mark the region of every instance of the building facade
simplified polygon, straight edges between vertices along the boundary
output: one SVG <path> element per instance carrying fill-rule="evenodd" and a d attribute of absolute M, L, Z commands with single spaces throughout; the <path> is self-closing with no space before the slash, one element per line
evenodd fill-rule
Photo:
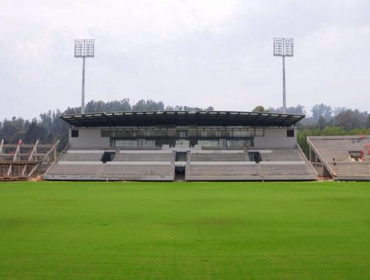
<path fill-rule="evenodd" d="M 71 125 L 69 136 L 70 147 L 77 148 L 109 147 L 124 148 L 159 148 L 164 146 L 171 147 L 191 148 L 202 147 L 229 148 L 263 148 L 267 147 L 284 148 L 292 148 L 296 146 L 297 136 L 295 124 L 305 116 L 298 115 L 262 113 L 207 111 L 185 112 L 171 112 L 162 111 L 158 112 L 135 112 L 105 113 L 78 115 L 68 115 L 61 117 Z"/>

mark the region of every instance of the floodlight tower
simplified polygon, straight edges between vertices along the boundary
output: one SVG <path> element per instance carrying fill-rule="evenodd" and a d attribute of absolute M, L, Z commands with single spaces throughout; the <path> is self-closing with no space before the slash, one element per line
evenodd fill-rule
<path fill-rule="evenodd" d="M 81 113 L 84 114 L 85 112 L 85 58 L 90 58 L 94 57 L 95 40 L 93 39 L 77 39 L 79 40 L 75 40 L 74 49 L 74 57 L 79 58 L 83 58 L 83 62 L 82 83 L 82 90 L 81 109 Z"/>
<path fill-rule="evenodd" d="M 280 56 L 282 57 L 283 67 L 283 113 L 286 113 L 286 88 L 285 67 L 285 57 L 293 57 L 294 55 L 294 39 L 290 38 L 274 38 L 273 40 L 273 44 L 274 56 Z"/>

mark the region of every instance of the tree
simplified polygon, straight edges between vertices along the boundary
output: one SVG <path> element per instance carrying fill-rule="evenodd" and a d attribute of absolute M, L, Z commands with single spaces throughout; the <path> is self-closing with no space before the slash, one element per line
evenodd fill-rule
<path fill-rule="evenodd" d="M 292 114 L 298 114 L 305 115 L 306 113 L 305 107 L 301 105 L 298 104 L 297 106 L 289 107 L 287 109 L 287 113 Z M 278 108 L 273 108 L 272 107 L 268 108 L 269 113 L 270 112 L 277 113 L 283 113 L 283 109 L 282 107 Z"/>
<path fill-rule="evenodd" d="M 333 110 L 332 110 L 331 106 L 328 106 L 322 103 L 321 104 L 317 104 L 313 106 L 311 110 L 312 114 L 312 118 L 316 121 L 318 121 L 320 118 L 321 117 L 325 119 L 327 121 L 329 121 L 332 117 Z"/>
<path fill-rule="evenodd" d="M 40 140 L 42 142 L 49 142 L 47 136 L 48 134 L 46 129 L 37 123 L 36 119 L 33 119 L 31 123 L 26 132 L 24 137 L 24 141 L 27 143 L 34 143 L 38 140 Z"/>
<path fill-rule="evenodd" d="M 136 103 L 136 104 L 132 106 L 132 110 L 135 111 L 147 111 L 147 110 L 151 111 L 164 110 L 165 107 L 163 102 L 156 102 L 152 100 L 141 100 Z"/>
<path fill-rule="evenodd" d="M 21 139 L 27 142 L 35 142 L 38 138 L 41 143 L 52 143 L 60 139 L 60 150 L 68 144 L 68 131 L 69 125 L 60 119 L 60 114 L 79 114 L 81 111 L 81 107 L 69 107 L 63 112 L 57 110 L 54 112 L 50 110 L 48 112 L 39 114 L 39 119 L 34 118 L 31 122 L 23 119 L 14 117 L 10 120 L 5 119 L 2 123 L 0 120 L 0 139 L 4 139 L 9 143 L 15 143 L 20 139 Z M 125 97 L 125 99 L 106 102 L 102 101 L 91 101 L 86 104 L 86 112 L 92 113 L 99 112 L 134 111 L 155 110 L 164 110 L 164 108 L 174 110 L 185 110 L 189 111 L 200 110 L 206 110 L 210 111 L 215 110 L 210 106 L 206 109 L 188 106 L 167 106 L 161 101 L 157 102 L 152 100 L 141 100 L 135 104 L 131 105 L 129 99 Z"/>
<path fill-rule="evenodd" d="M 12 143 L 16 142 L 24 137 L 25 132 L 30 124 L 30 121 L 26 121 L 22 118 L 18 118 L 14 117 L 10 120 L 5 119 L 2 125 L 1 133 L 0 134 L 1 135 L 3 139 L 5 139 L 7 143 Z"/>
<path fill-rule="evenodd" d="M 341 112 L 337 115 L 334 118 L 334 124 L 337 126 L 341 126 L 345 128 L 346 130 L 350 130 L 356 128 L 366 128 L 367 125 L 367 121 L 368 117 L 367 112 L 362 112 L 362 114 L 359 110 L 355 109 L 355 110 L 348 109 L 346 110 Z"/>
<path fill-rule="evenodd" d="M 266 109 L 262 106 L 260 105 L 256 107 L 251 111 L 254 112 L 268 112 L 270 111 Z"/>
<path fill-rule="evenodd" d="M 326 120 L 324 116 L 320 116 L 318 120 L 317 125 L 320 130 L 322 130 L 327 126 L 329 125 L 328 121 Z"/>
<path fill-rule="evenodd" d="M 323 136 L 340 136 L 348 134 L 346 130 L 342 127 L 328 127 L 328 126 L 324 128 L 321 134 Z"/>
<path fill-rule="evenodd" d="M 336 107 L 333 112 L 333 115 L 336 116 L 343 112 L 347 110 L 347 108 L 345 107 Z"/>

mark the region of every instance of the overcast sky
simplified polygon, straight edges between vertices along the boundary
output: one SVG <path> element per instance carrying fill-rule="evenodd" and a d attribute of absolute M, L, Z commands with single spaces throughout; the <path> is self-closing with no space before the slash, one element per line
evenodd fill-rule
<path fill-rule="evenodd" d="M 119 100 L 127 97 L 133 102 L 143 99 L 162 101 L 167 105 L 189 105 L 201 107 L 212 105 L 218 110 L 250 110 L 259 105 L 278 107 L 282 104 L 282 59 L 272 55 L 272 37 L 292 37 L 295 41 L 295 57 L 287 59 L 287 106 L 302 104 L 309 110 L 313 104 L 325 103 L 334 107 L 345 107 L 369 110 L 370 98 L 370 0 L 265 0 L 147 0 L 0 0 L 0 119 L 16 116 L 30 118 L 48 110 L 65 109 L 69 106 L 80 106 L 81 95 L 82 60 L 73 57 L 74 38 L 94 38 L 96 42 L 95 58 L 86 59 L 86 100 Z"/>

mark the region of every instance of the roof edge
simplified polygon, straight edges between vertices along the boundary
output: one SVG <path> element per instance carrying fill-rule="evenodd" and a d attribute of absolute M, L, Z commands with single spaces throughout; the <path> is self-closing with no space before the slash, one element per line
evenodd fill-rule
<path fill-rule="evenodd" d="M 105 112 L 101 112 L 78 114 L 64 114 L 59 117 L 71 125 L 79 127 L 116 126 L 132 126 L 140 124 L 144 126 L 179 124 L 196 124 L 210 126 L 222 125 L 231 126 L 234 122 L 236 126 L 242 125 L 249 126 L 290 126 L 294 125 L 305 117 L 305 115 L 297 114 L 289 114 L 265 112 L 226 111 L 209 111 L 205 110 L 179 111 L 156 110 L 154 111 L 127 111 Z"/>

